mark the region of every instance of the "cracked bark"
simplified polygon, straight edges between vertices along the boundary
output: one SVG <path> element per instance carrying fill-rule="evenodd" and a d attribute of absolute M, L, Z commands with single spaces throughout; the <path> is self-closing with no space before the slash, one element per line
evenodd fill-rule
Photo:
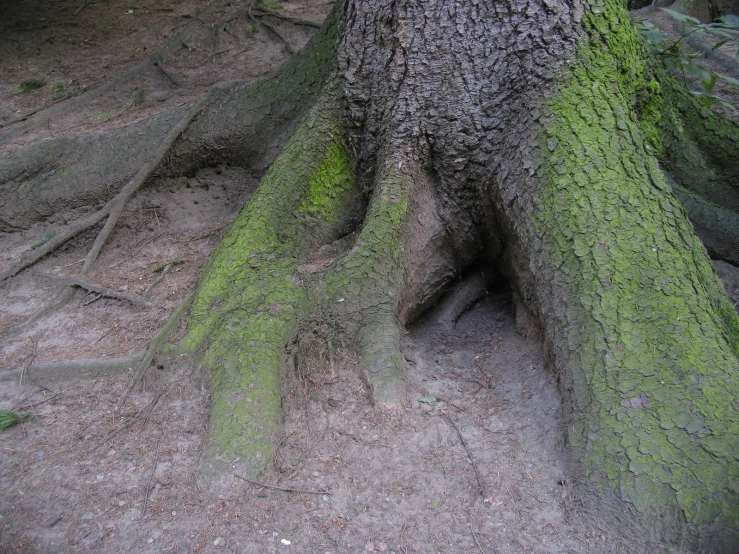
<path fill-rule="evenodd" d="M 279 373 L 301 314 L 321 313 L 334 322 L 335 337 L 359 349 L 377 398 L 388 403 L 403 403 L 400 329 L 437 299 L 443 289 L 472 267 L 494 266 L 509 279 L 525 316 L 538 321 L 565 401 L 568 450 L 581 499 L 601 515 L 623 520 L 635 536 L 696 548 L 728 552 L 737 542 L 739 472 L 739 321 L 688 219 L 661 172 L 652 141 L 661 132 L 661 159 L 679 183 L 729 213 L 737 212 L 731 176 L 739 141 L 736 127 L 684 106 L 654 120 L 645 97 L 657 82 L 624 5 L 614 0 L 596 2 L 549 0 L 468 1 L 348 0 L 342 24 L 339 9 L 301 58 L 327 64 L 299 101 L 316 105 L 308 112 L 288 106 L 290 90 L 252 116 L 270 122 L 273 113 L 293 113 L 279 132 L 267 132 L 267 149 L 253 145 L 254 127 L 241 130 L 238 116 L 224 129 L 216 128 L 223 114 L 237 114 L 240 98 L 262 98 L 259 87 L 240 96 L 224 96 L 197 124 L 174 155 L 187 159 L 204 143 L 201 165 L 234 133 L 247 161 L 270 159 L 303 113 L 308 113 L 203 273 L 191 315 L 187 347 L 198 351 L 199 363 L 212 372 L 214 394 L 206 472 L 217 480 L 236 456 L 248 474 L 264 470 L 279 429 Z M 352 240 L 351 248 L 307 280 L 301 272 L 311 251 L 344 236 Z M 708 193 L 700 176 L 677 157 L 682 149 L 704 166 L 714 168 L 707 181 L 723 187 Z M 673 107 L 667 81 L 662 81 L 661 100 Z M 686 135 L 674 134 L 681 121 L 692 122 Z M 305 80 L 286 80 L 300 90 Z M 294 64 L 280 74 L 298 74 Z"/>

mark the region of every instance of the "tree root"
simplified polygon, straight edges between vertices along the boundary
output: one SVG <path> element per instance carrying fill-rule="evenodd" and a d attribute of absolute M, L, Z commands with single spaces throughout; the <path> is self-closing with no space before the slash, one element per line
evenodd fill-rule
<path fill-rule="evenodd" d="M 21 256 L 6 269 L 0 272 L 0 282 L 1 282 L 14 276 L 35 263 L 82 232 L 92 227 L 97 224 L 110 214 L 113 201 L 110 201 L 100 210 L 62 229 L 58 230 L 52 238 L 40 247 L 33 249 Z"/>
<path fill-rule="evenodd" d="M 271 34 L 276 37 L 279 41 L 283 43 L 288 54 L 293 55 L 295 52 L 285 37 L 273 26 L 267 22 L 262 20 L 260 17 L 259 21 L 254 13 L 253 14 L 254 2 L 253 0 L 248 3 L 246 10 L 246 14 L 249 20 L 257 27 L 261 25 L 263 27 Z"/>
<path fill-rule="evenodd" d="M 239 458 L 239 473 L 255 477 L 271 465 L 281 420 L 280 377 L 286 345 L 295 331 L 299 314 L 308 307 L 307 296 L 298 268 L 315 242 L 334 239 L 341 234 L 343 208 L 356 194 L 353 172 L 343 140 L 343 130 L 340 125 L 341 105 L 336 100 L 337 91 L 333 84 L 309 113 L 265 175 L 258 189 L 232 225 L 201 275 L 201 282 L 191 310 L 188 333 L 181 344 L 184 351 L 200 351 L 197 364 L 210 368 L 213 391 L 209 440 L 203 465 L 206 480 L 220 480 L 233 471 L 232 460 Z"/>
<path fill-rule="evenodd" d="M 135 66 L 117 77 L 70 100 L 44 111 L 32 120 L 22 123 L 23 119 L 13 121 L 5 126 L 6 130 L 0 132 L 0 144 L 10 139 L 12 134 L 21 133 L 33 127 L 43 125 L 52 117 L 65 110 L 70 110 L 89 102 L 130 79 L 141 71 L 153 65 L 161 64 L 168 56 L 183 46 L 186 41 L 199 25 L 219 7 L 227 2 L 227 0 L 215 0 L 179 31 L 169 43 Z"/>
<path fill-rule="evenodd" d="M 140 362 L 145 353 L 141 352 L 127 357 L 106 359 L 82 359 L 34 364 L 27 367 L 22 367 L 0 373 L 0 381 L 8 381 L 17 380 L 23 372 L 24 379 L 31 380 L 34 384 L 49 383 L 71 379 L 89 379 L 96 378 L 126 370 Z"/>
<path fill-rule="evenodd" d="M 59 231 L 46 243 L 20 257 L 7 269 L 0 273 L 0 282 L 16 275 L 24 269 L 32 265 L 60 246 L 83 231 L 90 228 L 98 223 L 107 216 L 108 218 L 103 228 L 99 233 L 91 249 L 85 259 L 80 275 L 86 275 L 97 258 L 103 246 L 118 220 L 125 206 L 132 196 L 160 165 L 177 139 L 181 135 L 200 112 L 211 96 L 207 96 L 189 110 L 178 124 L 170 130 L 155 153 L 154 158 L 144 165 L 119 193 L 99 211 Z"/>
<path fill-rule="evenodd" d="M 102 248 L 116 224 L 125 206 L 132 196 L 163 162 L 173 144 L 197 116 L 209 100 L 210 94 L 192 107 L 175 127 L 171 129 L 155 153 L 154 158 L 142 167 L 136 175 L 117 195 L 113 201 L 108 218 L 103 228 L 98 235 L 91 249 L 86 258 L 80 273 L 85 276 L 96 260 Z"/>
<path fill-rule="evenodd" d="M 252 9 L 252 14 L 256 17 L 270 16 L 299 26 L 306 26 L 316 28 L 320 28 L 322 23 L 290 17 L 279 12 L 262 6 L 254 6 Z"/>
<path fill-rule="evenodd" d="M 140 383 L 144 376 L 145 372 L 163 345 L 167 337 L 187 306 L 189 305 L 194 293 L 190 293 L 178 306 L 157 335 L 152 340 L 148 348 L 137 367 L 131 379 L 131 383 L 119 401 L 118 408 L 122 405 L 134 388 Z"/>

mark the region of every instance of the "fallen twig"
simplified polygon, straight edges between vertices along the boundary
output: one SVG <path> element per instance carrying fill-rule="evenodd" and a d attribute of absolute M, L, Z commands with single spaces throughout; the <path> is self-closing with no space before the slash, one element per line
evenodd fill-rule
<path fill-rule="evenodd" d="M 92 343 L 93 346 L 97 344 L 99 342 L 113 331 L 118 328 L 119 324 L 120 323 L 116 323 L 115 325 L 105 332 Z"/>
<path fill-rule="evenodd" d="M 147 288 L 143 293 L 143 297 L 148 301 L 151 292 L 164 278 L 166 274 L 172 267 L 172 263 L 165 265 L 160 274 Z"/>
<path fill-rule="evenodd" d="M 38 344 L 38 341 L 34 341 L 31 354 L 29 356 L 27 363 L 23 367 L 20 373 L 19 380 L 19 385 L 22 385 L 24 377 L 28 369 L 32 363 L 35 357 Z"/>
<path fill-rule="evenodd" d="M 472 527 L 472 524 L 470 524 L 470 531 L 476 544 L 480 550 L 482 554 L 486 554 L 479 542 L 475 533 Z"/>
<path fill-rule="evenodd" d="M 449 415 L 444 414 L 443 417 L 456 432 L 460 439 L 461 443 L 464 448 L 471 463 L 476 476 L 479 487 L 479 491 L 480 495 L 485 496 L 485 489 L 480 475 L 476 464 L 471 454 L 461 433 L 456 425 Z"/>
<path fill-rule="evenodd" d="M 150 304 L 145 296 L 136 295 L 116 290 L 87 280 L 77 276 L 72 276 L 45 274 L 38 273 L 41 277 L 59 281 L 69 286 L 75 286 L 106 297 L 126 301 L 136 306 L 143 307 L 148 307 Z"/>
<path fill-rule="evenodd" d="M 24 405 L 16 405 L 10 410 L 14 412 L 23 411 L 27 411 L 30 409 L 34 409 L 35 407 L 50 401 L 60 396 L 66 391 L 62 391 L 52 395 L 44 399 L 37 402 L 32 402 L 28 404 Z M 30 399 L 26 398 L 27 402 Z"/>
<path fill-rule="evenodd" d="M 141 518 L 144 518 L 146 509 L 147 506 L 151 488 L 151 483 L 153 479 L 157 467 L 160 445 L 161 439 L 158 439 L 157 442 L 155 458 L 151 473 L 146 488 L 144 502 L 142 508 L 141 514 Z"/>
<path fill-rule="evenodd" d="M 292 493 L 306 494 L 325 495 L 331 495 L 331 493 L 327 491 L 316 491 L 288 488 L 265 484 L 260 482 L 249 479 L 234 472 L 234 476 L 240 479 L 260 487 Z"/>

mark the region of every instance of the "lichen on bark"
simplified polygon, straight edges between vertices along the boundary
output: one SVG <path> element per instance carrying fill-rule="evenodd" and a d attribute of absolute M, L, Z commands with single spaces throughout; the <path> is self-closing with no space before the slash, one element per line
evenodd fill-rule
<path fill-rule="evenodd" d="M 735 536 L 739 510 L 734 500 L 739 492 L 739 420 L 736 407 L 720 399 L 739 394 L 737 316 L 725 296 L 704 249 L 646 147 L 633 106 L 644 81 L 643 65 L 630 65 L 638 40 L 621 3 L 606 1 L 604 13 L 586 16 L 586 37 L 556 96 L 548 103 L 550 120 L 541 133 L 541 168 L 544 183 L 536 202 L 535 231 L 541 239 L 541 263 L 549 280 L 538 295 L 563 382 L 570 419 L 567 436 L 588 480 L 600 494 L 614 490 L 642 514 L 662 515 L 677 507 L 688 525 L 720 533 L 722 542 Z M 680 520 L 668 522 L 679 535 Z M 555 302 L 546 302 L 548 289 Z"/>
<path fill-rule="evenodd" d="M 212 388 L 211 424 L 204 468 L 207 477 L 214 479 L 224 476 L 224 469 L 235 462 L 248 475 L 259 475 L 271 462 L 281 419 L 280 370 L 286 345 L 294 331 L 299 314 L 309 304 L 297 269 L 313 240 L 329 233 L 354 184 L 353 171 L 344 144 L 341 111 L 335 100 L 335 86 L 311 111 L 265 175 L 257 191 L 231 227 L 201 275 L 200 284 L 191 311 L 188 333 L 183 342 L 183 350 L 198 351 L 199 364 L 209 369 Z M 320 211 L 302 209 L 315 192 L 316 183 L 340 193 L 323 197 Z"/>

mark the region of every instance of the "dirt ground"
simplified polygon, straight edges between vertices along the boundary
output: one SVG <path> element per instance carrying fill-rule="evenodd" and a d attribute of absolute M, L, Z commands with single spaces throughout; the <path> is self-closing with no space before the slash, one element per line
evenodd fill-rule
<path fill-rule="evenodd" d="M 555 376 L 547 371 L 541 343 L 518 335 L 509 291 L 494 287 L 452 326 L 439 307 L 403 333 L 408 402 L 394 411 L 372 405 L 359 365 L 349 352 L 337 357 L 334 367 L 283 379 L 284 432 L 273 468 L 257 485 L 236 477 L 224 489 L 210 490 L 199 482 L 199 466 L 207 430 L 208 381 L 187 358 L 159 359 L 147 371 L 144 388 L 121 400 L 131 381 L 135 359 L 117 370 L 96 367 L 81 377 L 52 364 L 69 360 L 113 360 L 140 355 L 192 287 L 198 273 L 229 224 L 259 182 L 247 169 L 224 167 L 202 169 L 196 176 L 162 180 L 140 191 L 130 203 L 88 279 L 125 293 L 144 293 L 152 284 L 146 308 L 78 291 L 69 303 L 23 328 L 22 323 L 57 296 L 63 287 L 58 275 L 75 275 L 96 234 L 85 233 L 0 288 L 0 408 L 33 412 L 37 420 L 4 431 L 0 439 L 0 553 L 72 553 L 307 552 L 470 553 L 661 552 L 663 544 L 630 544 L 613 529 L 592 523 L 579 511 L 565 463 L 560 402 Z M 94 132 L 125 124 L 198 98 L 216 81 L 250 81 L 282 62 L 308 39 L 313 27 L 269 19 L 282 38 L 249 20 L 241 4 L 224 2 L 205 17 L 195 17 L 205 5 L 194 0 L 163 2 L 127 0 L 12 3 L 0 0 L 0 133 L 28 124 L 26 132 L 0 143 L 0 153 L 58 133 Z M 134 66 L 194 20 L 193 32 L 159 69 L 151 66 L 76 109 L 62 107 Z M 81 215 L 69 212 L 21 233 L 0 234 L 0 270 L 51 229 Z M 332 5 L 303 0 L 269 5 L 292 17 L 320 22 Z M 724 263 L 719 270 L 739 302 L 737 269 Z M 22 95 L 16 87 L 31 77 L 46 83 Z M 177 338 L 187 323 L 183 320 L 169 338 Z M 40 126 L 33 121 L 56 109 Z M 142 102 L 131 101 L 143 89 Z"/>

